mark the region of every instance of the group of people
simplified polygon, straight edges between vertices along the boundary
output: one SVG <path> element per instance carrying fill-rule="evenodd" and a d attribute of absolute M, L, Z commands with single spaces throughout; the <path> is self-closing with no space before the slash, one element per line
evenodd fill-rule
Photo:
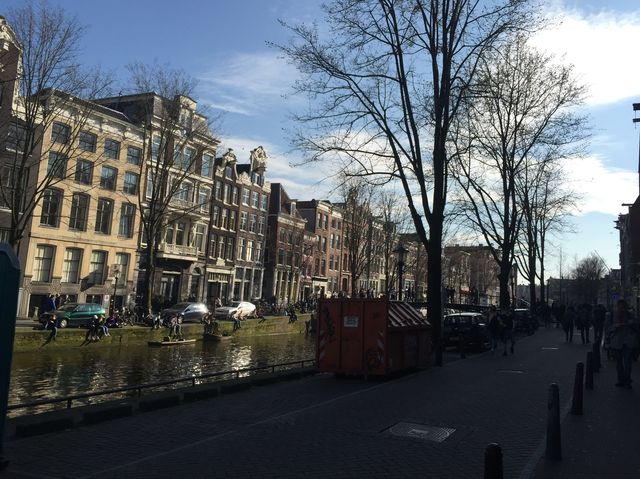
<path fill-rule="evenodd" d="M 494 354 L 500 341 L 503 345 L 503 356 L 507 356 L 507 352 L 509 349 L 511 354 L 515 354 L 515 325 L 513 317 L 510 312 L 501 311 L 497 311 L 496 307 L 492 305 L 489 310 L 487 327 L 488 329 L 491 346 L 491 352 Z"/>
<path fill-rule="evenodd" d="M 590 343 L 590 331 L 593 326 L 594 333 L 593 340 L 598 343 L 602 341 L 607 313 L 606 308 L 601 304 L 594 306 L 587 304 L 582 304 L 577 306 L 571 305 L 567 307 L 554 303 L 551 309 L 551 312 L 555 319 L 557 324 L 561 326 L 565 334 L 565 342 L 573 342 L 574 330 L 577 328 L 580 332 L 582 344 L 586 344 Z"/>

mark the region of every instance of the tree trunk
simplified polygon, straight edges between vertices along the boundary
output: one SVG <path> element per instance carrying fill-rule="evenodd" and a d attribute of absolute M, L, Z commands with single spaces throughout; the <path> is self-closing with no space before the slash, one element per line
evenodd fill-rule
<path fill-rule="evenodd" d="M 510 295 L 509 290 L 509 283 L 511 267 L 511 263 L 502 259 L 500 266 L 500 271 L 498 275 L 499 284 L 500 292 L 500 309 L 508 309 L 511 305 Z"/>
<path fill-rule="evenodd" d="M 142 285 L 143 289 L 142 294 L 143 304 L 145 309 L 145 313 L 149 313 L 152 312 L 153 286 L 153 282 L 155 270 L 155 259 L 154 250 L 152 242 L 148 241 L 148 242 L 144 249 L 143 254 L 145 262 L 145 267 Z"/>
<path fill-rule="evenodd" d="M 432 327 L 433 343 L 435 351 L 435 366 L 443 366 L 441 334 L 442 314 L 443 313 L 442 304 L 442 222 L 435 221 L 429 230 L 428 259 L 429 263 L 427 271 L 428 282 L 427 295 L 427 303 L 428 317 Z"/>

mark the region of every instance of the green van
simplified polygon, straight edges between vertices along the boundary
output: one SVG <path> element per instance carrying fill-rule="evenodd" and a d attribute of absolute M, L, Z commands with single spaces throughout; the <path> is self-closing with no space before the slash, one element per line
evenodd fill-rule
<path fill-rule="evenodd" d="M 55 311 L 42 314 L 39 321 L 45 325 L 53 315 L 57 318 L 60 328 L 64 328 L 68 326 L 86 327 L 90 327 L 94 315 L 105 315 L 105 309 L 101 304 L 85 303 L 67 303 Z"/>

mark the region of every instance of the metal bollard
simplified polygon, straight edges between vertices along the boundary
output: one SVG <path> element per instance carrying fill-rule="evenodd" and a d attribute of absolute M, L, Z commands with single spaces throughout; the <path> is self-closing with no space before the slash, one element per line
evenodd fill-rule
<path fill-rule="evenodd" d="M 594 362 L 593 367 L 594 372 L 599 373 L 600 371 L 601 365 L 600 350 L 600 346 L 598 341 L 597 341 L 593 343 L 593 358 Z"/>
<path fill-rule="evenodd" d="M 545 455 L 548 460 L 557 461 L 561 460 L 561 440 L 560 417 L 559 390 L 557 383 L 553 383 L 549 386 L 548 399 L 548 417 L 547 426 L 546 449 Z"/>
<path fill-rule="evenodd" d="M 584 366 L 582 362 L 576 364 L 576 368 L 574 384 L 571 413 L 574 415 L 583 415 L 583 388 Z"/>
<path fill-rule="evenodd" d="M 491 443 L 487 445 L 485 452 L 484 479 L 503 479 L 503 466 L 502 453 L 500 445 L 496 443 Z"/>
<path fill-rule="evenodd" d="M 593 352 L 587 352 L 586 368 L 585 373 L 585 389 L 592 390 L 594 389 L 593 366 Z"/>

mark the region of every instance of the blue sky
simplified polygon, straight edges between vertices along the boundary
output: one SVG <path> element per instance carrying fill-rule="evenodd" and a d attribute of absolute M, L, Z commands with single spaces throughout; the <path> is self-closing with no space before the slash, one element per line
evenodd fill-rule
<path fill-rule="evenodd" d="M 180 2 L 161 0 L 112 0 L 105 2 L 59 0 L 50 2 L 62 6 L 88 27 L 82 47 L 85 64 L 99 64 L 114 71 L 124 82 L 126 78 L 125 64 L 136 61 L 168 63 L 174 67 L 183 69 L 200 80 L 196 100 L 225 112 L 220 132 L 223 148 L 232 147 L 240 159 L 246 160 L 251 149 L 262 144 L 270 157 L 268 176 L 272 182 L 282 182 L 293 197 L 307 199 L 324 197 L 330 184 L 321 181 L 325 174 L 320 168 L 292 168 L 288 165 L 299 160 L 291 152 L 284 129 L 289 125 L 289 112 L 305 105 L 304 100 L 286 95 L 296 74 L 266 42 L 284 43 L 289 33 L 278 24 L 278 18 L 290 22 L 319 20 L 320 2 L 309 0 L 240 0 L 230 1 L 184 0 Z M 631 104 L 640 101 L 640 62 L 636 61 L 640 37 L 640 3 L 636 0 L 582 1 L 550 0 L 547 7 L 551 17 L 560 20 L 556 26 L 535 39 L 536 45 L 561 55 L 574 64 L 581 79 L 591 90 L 586 106 L 596 133 L 587 158 L 568 165 L 567 181 L 582 194 L 580 208 L 573 220 L 575 233 L 553 240 L 547 249 L 552 256 L 547 267 L 548 275 L 556 275 L 559 267 L 556 258 L 561 247 L 565 259 L 564 270 L 591 251 L 597 251 L 612 269 L 618 267 L 618 236 L 613 223 L 618 214 L 625 211 L 621 203 L 632 203 L 638 195 L 638 151 L 639 131 L 631 121 L 634 115 Z M 2 5 L 19 5 L 18 0 L 3 0 Z"/>

